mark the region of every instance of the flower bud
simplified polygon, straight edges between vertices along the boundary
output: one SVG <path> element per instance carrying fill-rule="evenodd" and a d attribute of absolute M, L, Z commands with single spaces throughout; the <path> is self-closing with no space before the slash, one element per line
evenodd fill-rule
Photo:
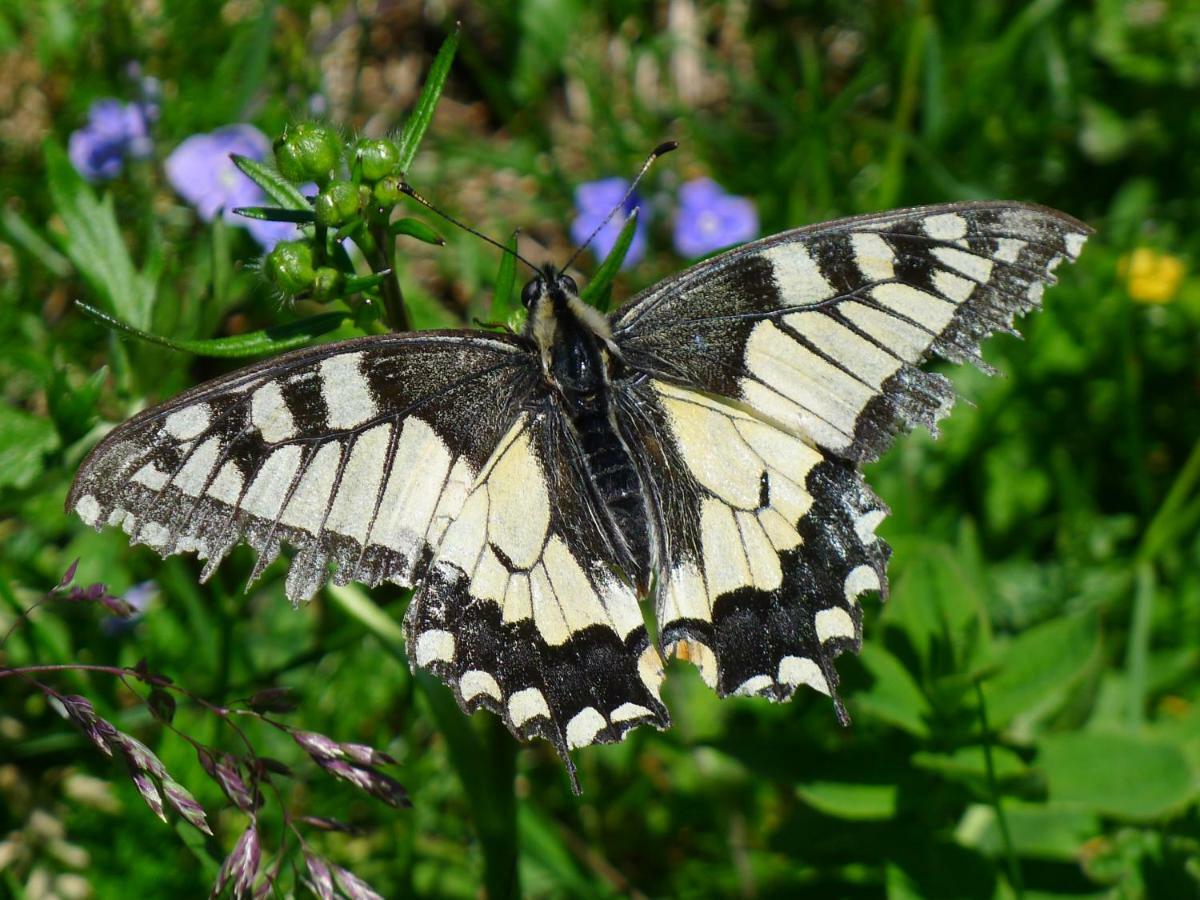
<path fill-rule="evenodd" d="M 396 175 L 388 175 L 377 182 L 373 188 L 374 201 L 382 207 L 391 207 L 399 203 L 403 195 L 400 189 L 401 180 Z"/>
<path fill-rule="evenodd" d="M 266 271 L 271 282 L 287 294 L 296 295 L 308 290 L 314 283 L 316 276 L 314 271 L 311 246 L 302 241 L 281 241 L 266 257 Z"/>
<path fill-rule="evenodd" d="M 399 161 L 399 151 L 395 143 L 389 140 L 361 140 L 358 145 L 358 156 L 360 161 L 362 175 L 365 180 L 374 182 L 392 173 Z"/>
<path fill-rule="evenodd" d="M 275 142 L 274 150 L 278 167 L 284 177 L 294 182 L 315 181 L 319 184 L 325 184 L 337 173 L 342 157 L 342 141 L 334 130 L 326 126 L 314 123 L 300 123 L 285 130 L 284 134 Z"/>
<path fill-rule="evenodd" d="M 341 295 L 341 291 L 344 281 L 344 276 L 339 270 L 327 266 L 316 269 L 313 287 L 313 295 L 316 299 L 323 300 L 335 299 Z"/>
<path fill-rule="evenodd" d="M 360 212 L 358 187 L 347 181 L 334 181 L 324 188 L 318 196 L 315 203 L 315 215 L 318 222 L 327 226 L 337 226 L 345 223 Z"/>

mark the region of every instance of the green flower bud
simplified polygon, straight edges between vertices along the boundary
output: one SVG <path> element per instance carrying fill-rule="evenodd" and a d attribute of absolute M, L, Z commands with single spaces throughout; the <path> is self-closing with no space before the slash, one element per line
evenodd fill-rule
<path fill-rule="evenodd" d="M 341 295 L 341 290 L 344 283 L 343 273 L 333 267 L 322 267 L 316 270 L 313 288 L 313 294 L 315 298 L 323 300 L 335 299 Z"/>
<path fill-rule="evenodd" d="M 338 226 L 348 221 L 360 212 L 358 187 L 347 181 L 334 181 L 324 188 L 318 196 L 315 203 L 315 215 L 318 222 L 327 226 Z"/>
<path fill-rule="evenodd" d="M 392 173 L 399 161 L 399 151 L 395 143 L 389 140 L 361 140 L 358 145 L 358 156 L 360 161 L 362 176 L 368 181 L 374 182 Z"/>
<path fill-rule="evenodd" d="M 282 241 L 275 246 L 266 258 L 266 271 L 270 281 L 288 295 L 297 295 L 309 289 L 317 278 L 313 266 L 312 249 L 305 241 Z"/>
<path fill-rule="evenodd" d="M 399 203 L 403 195 L 400 189 L 401 179 L 394 175 L 388 175 L 377 182 L 373 188 L 374 201 L 381 207 L 391 207 Z"/>
<path fill-rule="evenodd" d="M 314 181 L 323 185 L 336 175 L 341 163 L 343 151 L 341 139 L 333 129 L 316 123 L 302 123 L 286 128 L 284 134 L 273 144 L 278 168 L 284 177 L 294 182 Z"/>

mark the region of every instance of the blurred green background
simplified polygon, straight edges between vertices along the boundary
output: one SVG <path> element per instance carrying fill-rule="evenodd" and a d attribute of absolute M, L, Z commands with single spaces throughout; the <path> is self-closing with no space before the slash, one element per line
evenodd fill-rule
<path fill-rule="evenodd" d="M 751 2 L 527 0 L 486 3 L 38 0 L 0 10 L 0 632 L 80 558 L 78 583 L 105 581 L 116 594 L 150 581 L 154 599 L 134 625 L 115 629 L 99 608 L 49 602 L 0 651 L 5 665 L 74 662 L 132 665 L 142 657 L 195 693 L 222 704 L 274 683 L 296 690 L 295 726 L 387 749 L 414 805 L 398 812 L 316 773 L 286 737 L 247 722 L 259 750 L 297 768 L 279 787 L 289 809 L 355 822 L 361 834 L 308 832 L 317 850 L 390 896 L 1094 897 L 1188 897 L 1200 895 L 1200 286 L 1194 268 L 1200 245 L 1200 5 L 1194 2 Z M 1017 339 L 998 336 L 984 350 L 1003 378 L 946 367 L 964 397 L 935 442 L 922 432 L 904 438 L 868 475 L 894 513 L 880 530 L 894 548 L 891 600 L 867 606 L 863 655 L 839 661 L 852 728 L 839 728 L 827 699 L 808 692 L 778 707 L 756 699 L 717 700 L 686 663 L 673 662 L 665 691 L 675 728 L 575 754 L 585 795 L 576 799 L 549 745 L 516 747 L 486 712 L 466 720 L 436 683 L 410 675 L 397 634 L 407 595 L 398 589 L 327 591 L 299 612 L 282 600 L 283 562 L 243 593 L 252 558 L 237 552 L 205 588 L 192 558 L 164 561 L 117 533 L 95 534 L 61 512 L 74 467 L 107 426 L 235 365 L 117 338 L 71 306 L 77 298 L 113 311 L 134 292 L 148 304 L 151 331 L 180 339 L 235 334 L 313 314 L 314 304 L 282 305 L 254 267 L 261 250 L 242 228 L 205 225 L 167 184 L 162 161 L 187 136 L 246 121 L 270 135 L 315 112 L 351 133 L 381 136 L 402 126 L 436 50 L 458 19 L 463 42 L 411 179 L 446 210 L 501 239 L 517 226 L 553 260 L 567 257 L 576 184 L 633 171 L 650 147 L 670 137 L 682 144 L 649 178 L 650 253 L 618 278 L 617 302 L 685 264 L 671 249 L 671 200 L 682 181 L 704 175 L 756 203 L 765 233 L 856 212 L 951 200 L 1006 197 L 1053 205 L 1091 223 L 1098 232 Z M 55 675 L 59 690 L 88 695 L 102 714 L 149 745 L 208 810 L 214 839 L 154 819 L 118 764 L 98 753 L 18 677 L 0 679 L 0 892 L 26 898 L 201 896 L 247 822 L 205 777 L 192 748 L 109 676 Z M 421 327 L 487 317 L 499 255 L 484 243 L 435 222 L 448 246 L 401 243 L 402 283 Z M 62 150 L 101 96 L 133 101 L 149 75 L 161 89 L 152 153 L 90 189 L 63 170 Z M 194 706 L 181 704 L 174 726 L 208 744 L 238 750 L 233 734 Z M 262 812 L 265 859 L 279 847 L 278 806 Z M 296 884 L 289 854 L 276 896 Z"/>

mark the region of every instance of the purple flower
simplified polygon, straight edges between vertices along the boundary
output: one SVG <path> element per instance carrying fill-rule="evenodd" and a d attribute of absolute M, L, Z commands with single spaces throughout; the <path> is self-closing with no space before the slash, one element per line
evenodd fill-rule
<path fill-rule="evenodd" d="M 746 198 L 728 194 L 715 182 L 705 177 L 685 183 L 680 190 L 680 204 L 675 223 L 674 238 L 675 248 L 682 257 L 695 258 L 725 247 L 753 239 L 760 233 L 757 213 L 751 201 Z"/>
<path fill-rule="evenodd" d="M 178 146 L 167 159 L 165 165 L 168 180 L 176 191 L 195 209 L 203 221 L 211 222 L 221 210 L 222 218 L 229 224 L 245 227 L 263 248 L 269 250 L 277 243 L 295 234 L 295 226 L 289 223 L 269 222 L 237 216 L 231 211 L 237 207 L 269 205 L 269 201 L 262 189 L 235 166 L 229 155 L 236 154 L 258 161 L 265 159 L 270 151 L 270 145 L 266 137 L 253 125 L 239 124 L 222 128 L 210 133 L 193 135 Z"/>
<path fill-rule="evenodd" d="M 77 171 L 90 181 L 109 180 L 119 175 L 127 157 L 144 158 L 150 155 L 153 147 L 149 132 L 149 121 L 146 108 L 136 103 L 124 103 L 111 97 L 95 101 L 90 107 L 87 124 L 70 135 L 68 145 L 69 158 Z"/>
<path fill-rule="evenodd" d="M 571 226 L 571 236 L 576 244 L 582 244 L 621 200 L 630 185 L 624 178 L 614 177 L 578 185 L 575 192 L 577 215 Z M 590 245 L 596 256 L 601 259 L 606 258 L 613 248 L 627 217 L 643 202 L 635 193 L 623 204 L 622 208 L 599 232 Z M 627 254 L 621 268 L 632 266 L 645 256 L 647 244 L 647 214 L 643 208 Z"/>

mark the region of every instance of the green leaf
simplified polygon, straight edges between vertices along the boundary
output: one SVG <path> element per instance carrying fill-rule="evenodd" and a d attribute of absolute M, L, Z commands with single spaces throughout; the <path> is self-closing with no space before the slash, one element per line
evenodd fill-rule
<path fill-rule="evenodd" d="M 232 154 L 231 158 L 237 167 L 263 189 L 271 199 L 285 208 L 297 210 L 311 210 L 312 206 L 296 186 L 271 167 L 244 156 Z"/>
<path fill-rule="evenodd" d="M 935 773 L 949 780 L 977 782 L 987 778 L 985 752 L 983 746 L 969 746 L 960 748 L 951 753 L 917 752 L 910 758 L 914 767 Z M 1021 778 L 1029 772 L 1028 767 L 1017 753 L 1006 747 L 993 745 L 991 749 L 996 778 L 1001 781 Z"/>
<path fill-rule="evenodd" d="M 351 277 L 346 280 L 343 286 L 344 294 L 348 295 L 368 290 L 381 284 L 390 276 L 391 270 L 387 270 L 369 275 Z"/>
<path fill-rule="evenodd" d="M 431 227 L 419 219 L 405 217 L 396 220 L 389 225 L 388 230 L 394 236 L 404 235 L 432 245 L 445 246 L 445 240 Z"/>
<path fill-rule="evenodd" d="M 515 298 L 516 290 L 516 253 L 519 231 L 515 231 L 505 245 L 506 249 L 510 251 L 502 254 L 495 282 L 495 287 L 492 304 L 492 317 L 498 321 L 505 321 L 516 311 L 517 305 Z"/>
<path fill-rule="evenodd" d="M 615 245 L 581 293 L 581 300 L 606 312 L 610 304 L 612 283 L 626 257 L 636 231 L 639 209 L 635 208 L 625 221 Z"/>
<path fill-rule="evenodd" d="M 1047 805 L 1023 803 L 1006 800 L 1004 810 L 1015 852 L 1022 857 L 1077 863 L 1084 844 L 1101 832 L 1100 820 L 1094 814 Z M 968 807 L 954 835 L 959 843 L 998 858 L 1004 854 L 1004 842 L 992 805 L 979 804 Z"/>
<path fill-rule="evenodd" d="M 61 254 L 31 225 L 12 208 L 5 206 L 0 208 L 0 232 L 16 247 L 23 250 L 58 278 L 67 278 L 72 270 L 69 260 Z"/>
<path fill-rule="evenodd" d="M 932 712 L 930 705 L 920 687 L 901 661 L 877 643 L 868 642 L 863 646 L 860 659 L 863 666 L 873 678 L 870 688 L 853 696 L 853 705 L 856 710 L 902 729 L 918 737 L 929 737 L 929 728 L 927 722 Z"/>
<path fill-rule="evenodd" d="M 233 209 L 233 213 L 245 217 L 263 221 L 286 222 L 300 224 L 311 223 L 315 221 L 315 214 L 312 209 L 289 209 L 277 207 L 259 207 L 239 207 Z"/>
<path fill-rule="evenodd" d="M 88 316 L 113 329 L 151 343 L 200 356 L 234 358 L 277 353 L 305 346 L 314 338 L 335 329 L 351 315 L 344 311 L 326 313 L 288 324 L 228 337 L 194 340 L 170 339 L 135 328 L 79 301 L 76 305 Z"/>
<path fill-rule="evenodd" d="M 399 150 L 399 172 L 407 172 L 416 154 L 419 145 L 432 119 L 443 89 L 459 43 L 461 27 L 456 24 L 455 30 L 443 43 L 434 60 L 421 93 L 412 112 L 404 126 L 398 142 Z"/>
<path fill-rule="evenodd" d="M 985 682 L 989 718 L 994 727 L 1002 727 L 1020 716 L 1035 719 L 1058 707 L 1066 695 L 1078 682 L 1096 660 L 1100 651 L 1099 621 L 1092 614 L 1068 614 L 1024 631 L 1007 646 L 1001 658 L 998 673 Z"/>
<path fill-rule="evenodd" d="M 7 404 L 0 404 L 0 488 L 11 487 L 21 489 L 28 487 L 38 479 L 43 471 L 43 456 L 57 447 L 58 439 L 54 426 L 49 420 L 35 416 Z"/>
<path fill-rule="evenodd" d="M 896 814 L 897 786 L 892 784 L 868 784 L 829 782 L 814 782 L 796 786 L 796 793 L 800 799 L 818 811 L 830 816 L 854 821 L 885 820 L 892 818 Z"/>
<path fill-rule="evenodd" d="M 99 201 L 90 187 L 75 170 L 64 152 L 57 144 L 46 142 L 44 149 L 50 195 L 55 208 L 67 231 L 61 247 L 91 289 L 115 315 L 139 327 L 149 327 L 156 291 L 156 279 L 147 271 L 139 272 L 131 259 L 117 223 L 110 194 Z"/>
<path fill-rule="evenodd" d="M 1164 819 L 1186 808 L 1197 797 L 1200 781 L 1177 745 L 1122 732 L 1073 732 L 1049 736 L 1040 741 L 1037 766 L 1045 775 L 1050 801 L 1061 806 L 1133 821 L 1148 821 Z"/>

